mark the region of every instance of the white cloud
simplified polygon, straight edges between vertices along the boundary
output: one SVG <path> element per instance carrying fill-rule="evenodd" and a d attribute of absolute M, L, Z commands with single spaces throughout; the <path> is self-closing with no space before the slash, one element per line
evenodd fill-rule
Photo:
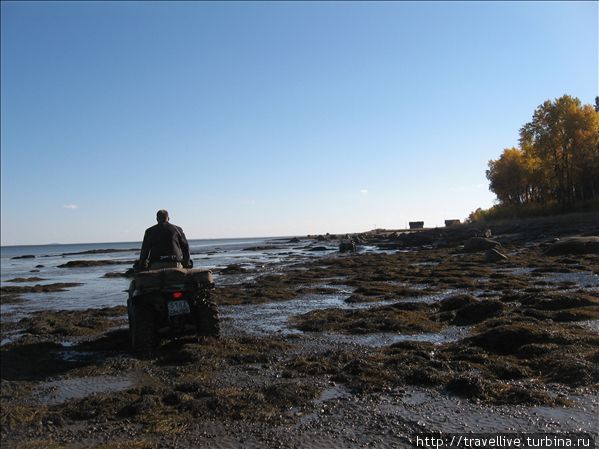
<path fill-rule="evenodd" d="M 361 189 L 360 192 L 362 194 L 368 194 L 368 189 Z"/>
<path fill-rule="evenodd" d="M 62 208 L 69 209 L 78 209 L 78 205 L 74 204 L 67 204 L 62 206 L 64 207 Z"/>

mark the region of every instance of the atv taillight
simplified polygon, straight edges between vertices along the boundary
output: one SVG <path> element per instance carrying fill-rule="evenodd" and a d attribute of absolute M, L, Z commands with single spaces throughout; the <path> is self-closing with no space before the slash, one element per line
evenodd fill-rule
<path fill-rule="evenodd" d="M 183 297 L 183 292 L 173 292 L 172 294 L 172 298 L 175 299 L 179 299 Z"/>

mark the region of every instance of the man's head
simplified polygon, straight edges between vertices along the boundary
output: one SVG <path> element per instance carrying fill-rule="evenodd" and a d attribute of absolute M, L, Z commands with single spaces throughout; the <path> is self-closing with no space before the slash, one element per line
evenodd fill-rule
<path fill-rule="evenodd" d="M 167 210 L 161 209 L 156 214 L 156 218 L 158 222 L 159 223 L 168 222 L 169 220 L 169 215 Z"/>

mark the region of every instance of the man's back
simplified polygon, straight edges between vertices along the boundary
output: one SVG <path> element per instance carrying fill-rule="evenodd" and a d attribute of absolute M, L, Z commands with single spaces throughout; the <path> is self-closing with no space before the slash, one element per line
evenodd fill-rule
<path fill-rule="evenodd" d="M 181 228 L 166 221 L 157 224 L 149 228 L 145 232 L 140 257 L 141 262 L 149 259 L 150 264 L 156 262 L 167 260 L 188 263 L 189 259 L 189 247 L 185 236 Z"/>

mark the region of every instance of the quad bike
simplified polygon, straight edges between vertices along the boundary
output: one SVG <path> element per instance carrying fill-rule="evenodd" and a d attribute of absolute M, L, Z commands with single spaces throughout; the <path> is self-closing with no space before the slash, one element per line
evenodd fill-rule
<path fill-rule="evenodd" d="M 131 344 L 134 351 L 149 354 L 158 346 L 160 339 L 167 336 L 195 334 L 199 337 L 218 337 L 220 332 L 218 311 L 216 303 L 211 297 L 214 286 L 212 272 L 208 270 L 172 268 L 143 271 L 137 271 L 130 285 L 127 304 Z"/>

